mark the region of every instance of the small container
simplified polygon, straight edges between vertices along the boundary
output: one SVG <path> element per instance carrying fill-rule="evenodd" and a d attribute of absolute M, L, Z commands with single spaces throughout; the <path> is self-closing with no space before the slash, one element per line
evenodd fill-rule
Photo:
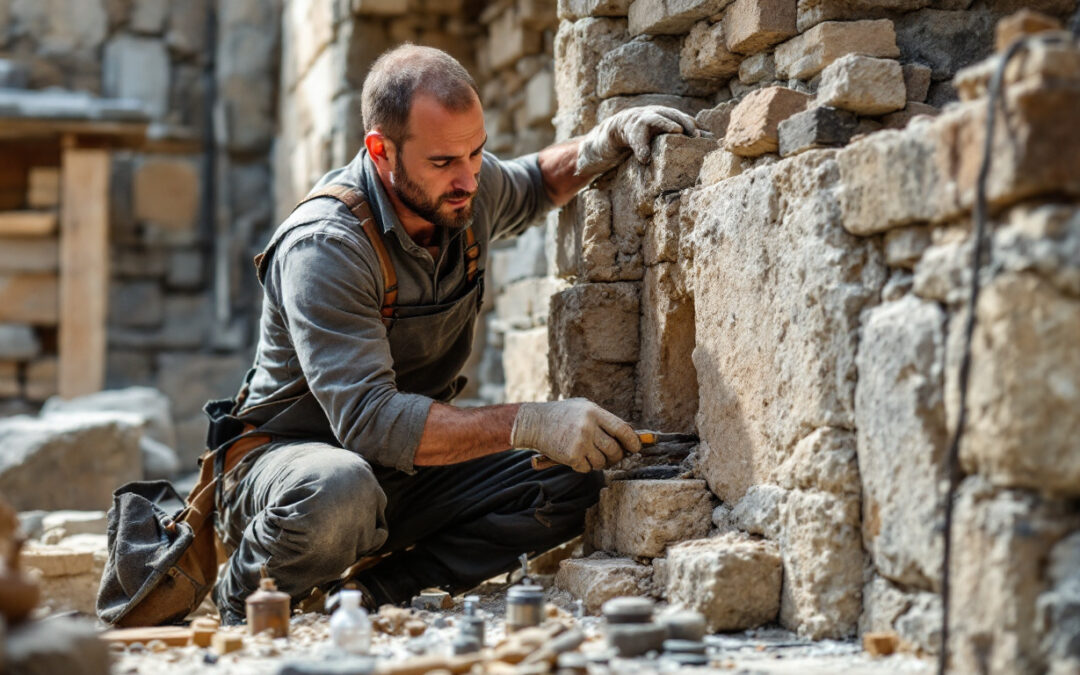
<path fill-rule="evenodd" d="M 538 626 L 542 623 L 544 616 L 544 593 L 542 587 L 525 583 L 511 587 L 507 593 L 506 628 L 509 633 L 528 627 Z"/>
<path fill-rule="evenodd" d="M 260 579 L 260 588 L 249 596 L 246 601 L 246 613 L 250 635 L 257 635 L 267 631 L 275 638 L 287 638 L 289 634 L 289 626 L 291 610 L 290 596 L 277 590 L 274 580 L 268 577 Z"/>
<path fill-rule="evenodd" d="M 462 618 L 460 626 L 460 637 L 468 641 L 475 642 L 478 649 L 484 647 L 486 626 L 484 619 L 480 616 L 478 607 L 479 599 L 477 596 L 471 595 L 464 598 L 464 615 Z"/>
<path fill-rule="evenodd" d="M 372 629 L 366 610 L 361 607 L 362 592 L 354 590 L 341 590 L 339 596 L 339 607 L 333 614 L 330 621 L 331 637 L 335 646 L 349 654 L 358 655 L 367 654 L 370 650 L 372 634 Z"/>

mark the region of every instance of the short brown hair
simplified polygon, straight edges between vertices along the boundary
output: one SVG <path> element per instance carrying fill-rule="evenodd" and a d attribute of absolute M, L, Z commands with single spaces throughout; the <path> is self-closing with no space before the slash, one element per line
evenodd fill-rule
<path fill-rule="evenodd" d="M 378 127 L 389 139 L 399 146 L 407 139 L 407 123 L 412 101 L 417 93 L 431 94 L 446 108 L 456 111 L 466 110 L 479 98 L 479 92 L 475 81 L 458 61 L 442 50 L 406 43 L 384 53 L 378 58 L 365 78 L 362 90 L 362 112 L 365 134 Z"/>

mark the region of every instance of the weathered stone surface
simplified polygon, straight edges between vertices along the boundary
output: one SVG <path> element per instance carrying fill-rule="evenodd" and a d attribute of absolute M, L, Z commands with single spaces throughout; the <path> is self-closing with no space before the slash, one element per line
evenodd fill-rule
<path fill-rule="evenodd" d="M 495 302 L 495 316 L 505 329 L 524 329 L 544 325 L 547 321 L 552 295 L 568 287 L 567 282 L 551 277 L 542 277 L 517 280 L 505 286 Z"/>
<path fill-rule="evenodd" d="M 886 274 L 874 243 L 846 235 L 841 227 L 840 210 L 832 190 L 839 176 L 833 152 L 820 150 L 763 167 L 682 196 L 683 237 L 692 253 L 690 284 L 694 294 L 696 333 L 695 359 L 701 404 L 696 424 L 704 442 L 700 467 L 712 490 L 725 501 L 737 502 L 751 485 L 764 482 L 801 439 L 820 427 L 854 428 L 855 357 L 860 310 L 875 301 Z M 739 203 L 739 210 L 722 206 Z"/>
<path fill-rule="evenodd" d="M 863 493 L 863 540 L 880 574 L 907 587 L 935 590 L 940 576 L 941 539 L 936 526 L 943 513 L 942 481 L 946 478 L 944 458 L 947 441 L 944 410 L 945 315 L 939 305 L 910 296 L 869 310 L 864 323 L 858 358 L 859 377 L 856 386 L 856 424 Z"/>
<path fill-rule="evenodd" d="M 732 1 L 730 0 L 634 0 L 630 5 L 628 15 L 628 27 L 631 35 L 646 34 L 666 34 L 677 35 L 686 33 L 695 22 L 717 14 Z"/>
<path fill-rule="evenodd" d="M 785 87 L 769 87 L 749 93 L 732 111 L 724 141 L 725 148 L 735 154 L 745 157 L 753 157 L 778 150 L 779 145 L 778 125 L 785 119 L 805 109 L 811 99 L 807 95 Z"/>
<path fill-rule="evenodd" d="M 559 19 L 566 20 L 575 20 L 590 17 L 625 17 L 633 0 L 558 0 L 557 10 Z"/>
<path fill-rule="evenodd" d="M 632 416 L 634 400 L 634 366 L 639 356 L 639 282 L 580 284 L 552 297 L 549 321 L 550 371 L 553 398 L 584 396 L 625 419 Z"/>
<path fill-rule="evenodd" d="M 602 98 L 623 95 L 656 93 L 694 96 L 708 93 L 710 87 L 684 81 L 679 72 L 680 50 L 680 39 L 673 37 L 662 36 L 650 39 L 639 38 L 614 49 L 601 58 L 597 67 L 598 78 L 596 92 Z"/>
<path fill-rule="evenodd" d="M 85 534 L 105 535 L 107 526 L 106 511 L 84 511 L 63 510 L 47 513 L 42 517 L 41 527 L 44 532 L 55 529 L 63 529 L 66 536 Z"/>
<path fill-rule="evenodd" d="M 206 48 L 206 28 L 207 0 L 168 0 L 170 9 L 166 34 L 166 43 L 172 51 L 187 55 L 201 54 Z M 226 16 L 233 8 L 242 7 L 247 9 L 260 7 L 261 3 L 231 2 L 222 4 L 222 17 Z M 275 23 L 268 22 L 267 29 L 271 31 Z"/>
<path fill-rule="evenodd" d="M 745 54 L 751 54 L 767 48 L 797 34 L 796 23 L 796 5 L 788 0 L 736 0 L 728 8 L 723 19 L 728 49 Z"/>
<path fill-rule="evenodd" d="M 784 525 L 783 516 L 789 491 L 774 485 L 765 483 L 751 486 L 744 495 L 730 510 L 730 523 L 740 530 L 756 535 L 763 536 L 771 540 L 780 540 Z M 718 514 L 714 514 L 714 523 Z"/>
<path fill-rule="evenodd" d="M 899 17 L 896 23 L 897 42 L 905 61 L 916 61 L 932 67 L 934 80 L 950 78 L 961 68 L 988 56 L 993 49 L 993 30 L 995 19 L 992 13 L 985 10 L 946 11 L 928 8 Z"/>
<path fill-rule="evenodd" d="M 902 68 L 897 61 L 854 55 L 847 55 L 835 61 L 822 72 L 817 98 L 820 104 L 833 106 L 866 115 L 878 115 L 904 108 L 907 100 Z"/>
<path fill-rule="evenodd" d="M 10 19 L 15 23 L 33 27 L 41 44 L 47 52 L 58 53 L 93 50 L 101 45 L 108 32 L 108 15 L 102 0 L 50 0 L 46 2 L 12 2 L 0 12 L 0 17 L 10 14 Z"/>
<path fill-rule="evenodd" d="M 1047 569 L 1047 589 L 1037 599 L 1037 628 L 1042 637 L 1041 646 L 1053 671 L 1055 664 L 1065 672 L 1068 660 L 1076 660 L 1080 650 L 1080 565 L 1080 532 L 1074 532 L 1056 544 L 1050 553 Z"/>
<path fill-rule="evenodd" d="M 817 106 L 795 114 L 780 123 L 778 127 L 778 141 L 780 156 L 785 157 L 809 150 L 825 147 L 841 146 L 847 143 L 854 134 L 858 126 L 858 119 L 853 113 L 828 106 Z"/>
<path fill-rule="evenodd" d="M 0 322 L 26 323 L 40 325 L 56 325 L 59 318 L 59 286 L 57 277 L 53 274 L 32 273 L 28 274 L 0 275 Z"/>
<path fill-rule="evenodd" d="M 875 576 L 863 589 L 863 611 L 859 621 L 859 633 L 883 631 L 895 631 L 901 641 L 901 649 L 916 649 L 928 654 L 937 654 L 940 650 L 941 609 L 940 596 L 935 593 L 923 592 L 905 593 L 882 577 Z"/>
<path fill-rule="evenodd" d="M 704 158 L 699 176 L 699 184 L 704 187 L 711 185 L 741 173 L 747 160 L 725 149 L 721 148 L 710 153 Z"/>
<path fill-rule="evenodd" d="M 32 359 L 40 353 L 41 345 L 36 335 L 30 326 L 23 324 L 13 324 L 1 323 L 0 328 L 0 361 L 16 361 Z"/>
<path fill-rule="evenodd" d="M 644 261 L 646 266 L 650 266 L 664 262 L 671 263 L 678 262 L 680 231 L 681 224 L 679 214 L 680 199 L 677 192 L 659 195 L 654 206 L 654 212 L 645 235 L 643 250 Z"/>
<path fill-rule="evenodd" d="M 134 175 L 134 210 L 136 219 L 159 227 L 163 236 L 178 243 L 189 243 L 193 239 L 200 199 L 199 174 L 196 164 L 191 161 L 179 159 L 154 158 L 139 163 Z"/>
<path fill-rule="evenodd" d="M 1034 10 L 1026 8 L 997 22 L 995 29 L 995 50 L 1002 53 L 1016 40 L 1022 37 L 1049 31 L 1062 30 L 1062 23 L 1055 18 Z"/>
<path fill-rule="evenodd" d="M 612 231 L 613 226 L 611 201 L 607 193 L 596 189 L 582 191 L 566 210 L 571 211 L 578 245 L 579 257 L 578 273 L 586 281 L 610 281 L 635 278 L 639 272 L 637 256 L 624 257 L 618 254 L 617 237 Z"/>
<path fill-rule="evenodd" d="M 1080 334 L 1080 300 L 1065 296 L 1047 281 L 1031 273 L 998 275 L 983 291 L 979 302 L 977 327 L 972 343 L 972 359 L 980 365 L 972 369 L 969 391 L 969 422 L 960 451 L 964 465 L 986 476 L 995 485 L 1021 487 L 1073 496 L 1080 494 L 1080 463 L 1075 440 L 1080 432 L 1080 421 L 1075 413 L 1080 405 L 1080 354 L 1076 348 L 1076 336 Z M 954 397 L 949 407 L 957 410 Z"/>
<path fill-rule="evenodd" d="M 511 6 L 505 10 L 490 24 L 488 45 L 490 65 L 494 71 L 512 65 L 518 60 L 531 54 L 539 53 L 542 49 L 542 36 L 539 32 L 529 29 L 519 20 L 517 7 Z"/>
<path fill-rule="evenodd" d="M 106 96 L 137 99 L 141 102 L 148 113 L 157 117 L 162 116 L 167 112 L 170 80 L 169 58 L 164 44 L 158 40 L 121 34 L 109 41 L 104 50 L 104 60 L 103 91 Z"/>
<path fill-rule="evenodd" d="M 28 546 L 22 550 L 21 562 L 24 566 L 37 569 L 44 577 L 68 576 L 88 572 L 92 569 L 94 558 L 92 553 L 85 551 L 75 551 L 55 546 L 46 546 L 40 547 Z"/>
<path fill-rule="evenodd" d="M 934 106 L 909 100 L 903 109 L 883 116 L 881 122 L 885 128 L 900 129 L 904 128 L 914 119 L 919 116 L 927 116 L 934 117 L 941 111 Z"/>
<path fill-rule="evenodd" d="M 908 101 L 924 102 L 927 97 L 931 81 L 932 69 L 920 63 L 909 63 L 902 66 L 906 92 Z"/>
<path fill-rule="evenodd" d="M 856 459 L 856 437 L 849 431 L 823 426 L 798 442 L 791 456 L 775 469 L 773 478 L 780 487 L 787 489 L 820 490 L 840 495 L 860 495 L 859 468 Z"/>
<path fill-rule="evenodd" d="M 668 576 L 667 596 L 671 603 L 700 612 L 705 616 L 709 632 L 741 630 L 755 627 L 775 620 L 779 609 L 782 568 L 776 543 L 756 540 L 741 534 L 732 533 L 713 538 L 690 541 L 671 547 L 667 558 Z"/>
<path fill-rule="evenodd" d="M 706 535 L 710 527 L 713 498 L 702 480 L 624 480 L 615 482 L 602 490 L 599 503 L 587 513 L 585 542 L 594 549 L 614 552 L 635 557 L 660 557 L 669 545 Z"/>
<path fill-rule="evenodd" d="M 797 24 L 799 32 L 804 32 L 823 21 L 837 19 L 844 20 L 877 18 L 895 12 L 910 12 L 930 5 L 932 0 L 798 0 Z"/>
<path fill-rule="evenodd" d="M 885 19 L 870 21 L 832 21 L 821 23 L 804 33 L 778 46 L 775 52 L 776 75 L 781 79 L 790 78 L 807 80 L 815 76 L 831 63 L 848 54 L 856 54 L 873 57 L 895 58 L 900 56 L 892 21 Z"/>
<path fill-rule="evenodd" d="M 975 672 L 980 668 L 992 673 L 1042 672 L 1037 615 L 1037 597 L 1046 589 L 1045 564 L 1056 544 L 1078 526 L 1077 515 L 1063 502 L 1043 500 L 1028 492 L 995 489 L 979 477 L 969 477 L 962 483 L 958 497 L 953 532 L 952 582 L 953 586 L 951 614 L 955 619 L 951 627 L 949 649 L 954 667 L 960 672 Z"/>
<path fill-rule="evenodd" d="M 885 236 L 885 256 L 886 262 L 889 266 L 910 269 L 914 269 L 914 267 L 931 243 L 931 235 L 929 229 L 924 226 L 910 226 L 889 230 Z"/>
<path fill-rule="evenodd" d="M 648 428 L 692 432 L 698 405 L 698 393 L 696 387 L 686 385 L 698 379 L 692 359 L 694 344 L 694 311 L 692 302 L 685 290 L 681 269 L 675 263 L 660 263 L 647 269 L 642 289 L 641 344 L 638 368 L 640 422 Z"/>
<path fill-rule="evenodd" d="M 774 80 L 776 75 L 774 54 L 762 52 L 745 58 L 739 65 L 739 82 L 749 85 L 764 81 Z"/>
<path fill-rule="evenodd" d="M 0 244 L 0 272 L 56 272 L 59 267 L 59 243 L 57 239 L 29 238 L 4 238 Z"/>
<path fill-rule="evenodd" d="M 674 108 L 689 115 L 694 116 L 711 105 L 707 99 L 666 94 L 643 94 L 632 96 L 622 96 L 606 99 L 599 104 L 597 111 L 597 119 L 598 123 L 620 111 L 631 108 L 653 105 L 661 105 Z"/>
<path fill-rule="evenodd" d="M 728 51 L 724 38 L 724 24 L 720 22 L 711 24 L 705 20 L 693 25 L 689 33 L 683 40 L 679 66 L 681 77 L 689 79 L 709 79 L 728 80 L 738 72 L 742 56 Z"/>
<path fill-rule="evenodd" d="M 626 19 L 589 18 L 573 22 L 565 21 L 561 23 L 555 38 L 554 50 L 555 68 L 554 76 L 558 113 L 555 123 L 558 130 L 558 138 L 563 139 L 586 132 L 596 124 L 597 89 L 598 77 L 597 67 L 602 57 L 624 43 L 626 39 Z"/>
<path fill-rule="evenodd" d="M 111 658 L 105 641 L 100 639 L 100 632 L 93 621 L 66 617 L 57 617 L 49 621 L 28 621 L 10 630 L 5 651 L 5 667 L 12 672 L 45 672 L 49 673 L 108 672 L 111 667 Z"/>
<path fill-rule="evenodd" d="M 551 399 L 551 386 L 548 374 L 548 332 L 545 326 L 522 331 L 510 331 L 506 334 L 503 350 L 503 365 L 507 400 L 515 402 L 524 401 L 546 401 Z"/>
<path fill-rule="evenodd" d="M 123 483 L 141 478 L 142 470 L 139 448 L 140 427 L 126 416 L 106 413 L 78 413 L 34 418 L 21 416 L 0 420 L 0 490 L 15 509 L 104 509 L 110 505 L 112 491 Z M 65 485 L 64 490 L 42 489 L 43 479 L 54 485 Z"/>
<path fill-rule="evenodd" d="M 726 134 L 732 111 L 738 103 L 737 101 L 726 101 L 714 107 L 700 111 L 695 117 L 695 121 L 699 129 L 710 132 L 716 137 L 722 139 Z"/>
<path fill-rule="evenodd" d="M 653 140 L 651 159 L 648 165 L 643 165 L 632 159 L 628 159 L 619 167 L 611 192 L 615 228 L 624 228 L 634 221 L 634 215 L 645 217 L 652 215 L 657 199 L 661 194 L 681 190 L 692 186 L 696 181 L 704 156 L 717 147 L 716 139 L 701 137 L 691 137 L 681 134 L 663 134 Z M 635 249 L 640 248 L 640 236 L 642 232 L 638 232 Z M 641 219 L 640 224 L 643 232 L 645 223 Z M 635 251 L 623 250 L 625 255 Z"/>
<path fill-rule="evenodd" d="M 638 563 L 628 558 L 610 558 L 598 553 L 588 558 L 576 559 L 568 559 L 561 562 L 554 581 L 556 587 L 565 590 L 575 597 L 582 600 L 587 611 L 591 614 L 597 614 L 605 602 L 616 597 L 640 595 L 651 586 L 653 571 L 651 566 Z"/>

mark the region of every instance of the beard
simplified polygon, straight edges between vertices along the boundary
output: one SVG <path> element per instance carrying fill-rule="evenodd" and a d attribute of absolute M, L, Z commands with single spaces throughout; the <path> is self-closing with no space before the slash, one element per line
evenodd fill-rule
<path fill-rule="evenodd" d="M 412 181 L 404 167 L 400 154 L 397 155 L 397 171 L 393 174 L 392 187 L 396 195 L 405 206 L 424 219 L 439 227 L 454 229 L 462 229 L 471 225 L 473 218 L 473 203 L 471 199 L 465 206 L 453 209 L 447 214 L 440 209 L 448 200 L 459 200 L 476 194 L 461 190 L 445 193 L 434 199 L 429 198 L 418 183 Z"/>

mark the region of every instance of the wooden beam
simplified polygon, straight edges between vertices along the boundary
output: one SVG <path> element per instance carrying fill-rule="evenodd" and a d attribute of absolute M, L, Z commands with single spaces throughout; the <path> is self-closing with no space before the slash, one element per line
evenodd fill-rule
<path fill-rule="evenodd" d="M 0 213 L 0 236 L 9 237 L 46 237 L 54 234 L 57 230 L 58 218 L 56 212 L 46 211 L 7 211 Z"/>
<path fill-rule="evenodd" d="M 99 391 L 104 386 L 106 347 L 106 318 L 109 274 L 108 253 L 108 236 L 110 155 L 107 150 L 67 147 L 62 153 L 61 192 L 60 284 L 59 369 L 59 394 L 66 399 Z"/>

